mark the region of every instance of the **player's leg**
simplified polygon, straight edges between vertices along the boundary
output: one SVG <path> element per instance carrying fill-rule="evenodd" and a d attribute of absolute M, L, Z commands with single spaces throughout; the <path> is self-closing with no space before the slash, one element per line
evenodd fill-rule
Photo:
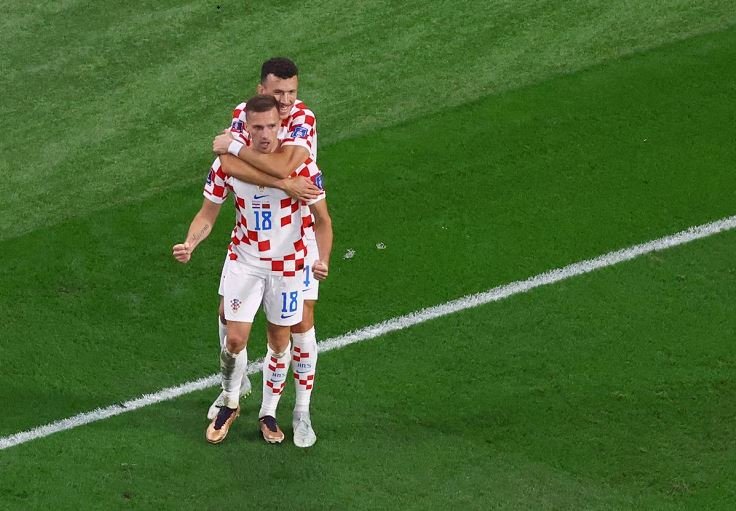
<path fill-rule="evenodd" d="M 264 310 L 267 320 L 268 349 L 263 366 L 263 391 L 261 408 L 259 412 L 259 419 L 262 433 L 265 440 L 270 443 L 277 443 L 283 440 L 284 436 L 276 420 L 276 412 L 279 401 L 287 381 L 290 363 L 290 326 L 299 322 L 302 318 L 303 304 L 300 279 L 296 277 L 288 277 L 273 275 L 268 281 L 264 298 Z"/>
<path fill-rule="evenodd" d="M 308 447 L 316 443 L 316 436 L 311 423 L 310 408 L 311 396 L 315 381 L 318 353 L 316 335 L 314 325 L 314 312 L 318 297 L 319 283 L 314 277 L 310 266 L 306 266 L 304 270 L 304 309 L 302 321 L 291 328 L 292 338 L 292 368 L 295 384 L 296 399 L 292 421 L 295 445 L 302 447 Z M 307 239 L 307 247 L 311 258 L 318 259 L 316 241 Z"/>
<path fill-rule="evenodd" d="M 224 298 L 220 296 L 218 316 L 218 331 L 220 343 L 220 351 L 226 346 L 227 324 L 224 313 Z M 220 407 L 224 406 L 225 402 L 225 396 L 224 391 L 222 391 L 210 406 L 207 413 L 208 420 L 213 420 L 216 416 Z M 252 387 L 251 383 L 247 374 L 243 374 L 240 389 L 240 399 L 246 397 L 251 393 Z M 247 349 L 240 352 L 237 356 L 241 359 L 241 363 L 247 365 Z"/>
<path fill-rule="evenodd" d="M 225 340 L 227 333 L 227 322 L 224 310 L 224 291 L 226 278 L 228 273 L 227 269 L 228 269 L 229 258 L 227 255 L 223 264 L 218 292 L 219 298 L 220 296 L 218 311 L 218 335 L 220 343 L 220 349 L 225 348 Z"/>
<path fill-rule="evenodd" d="M 227 321 L 225 317 L 224 310 L 224 300 L 222 296 L 220 296 L 218 312 L 218 335 L 220 343 L 220 350 L 224 347 L 226 343 L 227 327 Z"/>
<path fill-rule="evenodd" d="M 237 408 L 239 404 L 241 381 L 245 374 L 247 366 L 247 343 L 250 332 L 252 326 L 251 322 L 228 321 L 228 334 L 225 345 L 221 350 L 220 361 L 222 381 L 221 384 L 224 395 L 224 405 L 230 408 Z"/>
<path fill-rule="evenodd" d="M 224 406 L 219 407 L 217 414 L 207 429 L 206 438 L 210 443 L 218 443 L 224 440 L 232 423 L 239 413 L 240 387 L 247 368 L 247 342 L 254 317 L 260 305 L 265 287 L 265 279 L 262 271 L 238 263 L 229 265 L 223 289 L 224 303 L 224 314 L 227 321 L 227 336 L 220 354 L 221 383 L 224 400 Z"/>
<path fill-rule="evenodd" d="M 227 331 L 227 324 L 224 312 L 224 301 L 223 297 L 224 291 L 224 285 L 227 273 L 227 265 L 229 261 L 229 257 L 226 256 L 221 273 L 220 285 L 218 293 L 220 297 L 218 311 L 218 326 L 219 348 L 220 352 L 225 347 Z M 211 421 L 216 417 L 220 407 L 224 406 L 224 393 L 221 391 L 220 393 L 210 406 L 207 413 L 207 419 Z"/>
<path fill-rule="evenodd" d="M 264 440 L 270 443 L 279 443 L 284 440 L 284 435 L 276 420 L 276 412 L 279 401 L 287 381 L 289 362 L 289 327 L 276 325 L 269 322 L 267 326 L 268 346 L 267 353 L 263 365 L 263 394 L 259 417 L 260 427 Z"/>
<path fill-rule="evenodd" d="M 239 403 L 241 382 L 247 368 L 247 351 L 246 347 L 252 324 L 245 322 L 228 321 L 228 334 L 225 345 L 221 348 L 220 359 L 221 382 L 223 398 L 223 406 L 219 407 L 217 413 L 207 429 L 206 434 L 207 441 L 211 443 L 220 443 L 225 439 L 232 423 L 239 414 L 240 408 Z"/>

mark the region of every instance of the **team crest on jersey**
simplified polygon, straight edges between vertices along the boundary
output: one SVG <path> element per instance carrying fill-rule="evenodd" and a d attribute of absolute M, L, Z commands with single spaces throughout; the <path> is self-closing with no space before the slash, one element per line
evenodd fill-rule
<path fill-rule="evenodd" d="M 215 177 L 215 173 L 214 170 L 211 169 L 208 174 L 207 179 L 206 181 L 208 185 L 213 183 L 214 177 Z"/>
<path fill-rule="evenodd" d="M 291 133 L 291 138 L 307 138 L 309 133 L 309 131 L 306 127 L 302 126 L 296 126 Z"/>
<path fill-rule="evenodd" d="M 231 130 L 236 131 L 242 132 L 244 127 L 244 122 L 241 120 L 234 120 L 231 126 Z"/>
<path fill-rule="evenodd" d="M 233 312 L 237 312 L 239 308 L 242 303 L 239 299 L 235 298 L 236 299 L 231 300 L 230 304 L 233 311 Z"/>

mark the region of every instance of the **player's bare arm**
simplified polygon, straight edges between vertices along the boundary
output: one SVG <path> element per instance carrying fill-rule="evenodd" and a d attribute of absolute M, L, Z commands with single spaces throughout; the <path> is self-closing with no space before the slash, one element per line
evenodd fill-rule
<path fill-rule="evenodd" d="M 232 144 L 233 138 L 228 130 L 217 136 L 213 141 L 213 151 L 217 154 L 225 154 L 230 153 L 259 170 L 277 178 L 288 178 L 309 156 L 309 152 L 304 146 L 290 145 L 283 146 L 277 151 L 269 154 L 259 153 L 250 149 L 243 145 L 238 146 Z M 233 174 L 229 174 L 235 177 L 242 180 L 240 176 Z"/>
<path fill-rule="evenodd" d="M 212 230 L 221 209 L 221 204 L 214 203 L 207 199 L 204 199 L 202 207 L 195 216 L 190 225 L 187 236 L 184 242 L 173 246 L 172 253 L 175 259 L 182 263 L 187 263 L 191 258 L 192 253 L 199 244 L 206 239 Z"/>
<path fill-rule="evenodd" d="M 308 201 L 314 200 L 322 191 L 308 179 L 304 177 L 284 178 L 276 178 L 265 173 L 258 171 L 256 168 L 233 156 L 225 154 L 220 156 L 221 165 L 223 170 L 226 174 L 246 182 L 260 186 L 275 188 L 282 190 L 290 196 L 299 200 Z"/>
<path fill-rule="evenodd" d="M 326 200 L 322 200 L 309 206 L 311 212 L 314 217 L 314 230 L 318 248 L 320 259 L 313 263 L 313 269 L 314 277 L 318 280 L 324 280 L 327 278 L 333 240 L 333 235 L 332 222 L 328 210 Z"/>

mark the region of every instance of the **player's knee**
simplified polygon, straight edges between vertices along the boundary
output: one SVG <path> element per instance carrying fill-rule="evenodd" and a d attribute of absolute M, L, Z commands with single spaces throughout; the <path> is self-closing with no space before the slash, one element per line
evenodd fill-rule
<path fill-rule="evenodd" d="M 232 334 L 228 334 L 226 341 L 227 349 L 230 353 L 235 354 L 240 353 L 246 346 L 247 342 L 247 338 L 239 333 L 233 332 Z"/>
<path fill-rule="evenodd" d="M 269 346 L 273 352 L 280 353 L 288 351 L 290 339 L 290 332 L 289 327 L 275 327 L 270 325 L 268 329 L 268 340 Z"/>
<path fill-rule="evenodd" d="M 302 333 L 306 332 L 311 329 L 314 325 L 314 306 L 315 302 L 310 300 L 304 302 L 303 313 L 301 322 L 291 327 L 291 331 L 295 333 Z"/>
<path fill-rule="evenodd" d="M 275 338 L 269 339 L 269 346 L 274 353 L 284 353 L 289 351 L 289 346 L 290 340 L 288 335 L 285 337 Z"/>

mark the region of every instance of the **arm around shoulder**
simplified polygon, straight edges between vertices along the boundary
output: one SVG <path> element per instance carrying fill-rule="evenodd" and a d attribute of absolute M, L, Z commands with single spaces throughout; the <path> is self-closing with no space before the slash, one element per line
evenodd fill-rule
<path fill-rule="evenodd" d="M 263 154 L 247 148 L 244 148 L 239 151 L 238 158 L 248 163 L 259 170 L 267 174 L 276 178 L 287 178 L 303 163 L 310 157 L 309 152 L 305 147 L 296 145 L 285 145 L 278 152 Z"/>

